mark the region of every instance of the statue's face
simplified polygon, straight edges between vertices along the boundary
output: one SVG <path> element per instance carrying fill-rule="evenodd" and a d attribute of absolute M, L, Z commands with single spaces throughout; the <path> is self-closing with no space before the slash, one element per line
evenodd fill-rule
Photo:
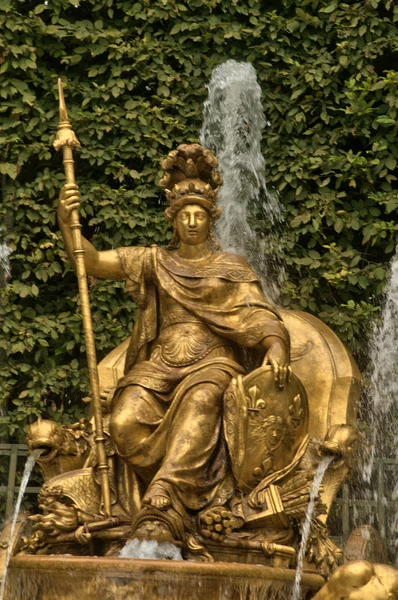
<path fill-rule="evenodd" d="M 268 448 L 271 449 L 279 444 L 280 440 L 284 437 L 284 428 L 285 430 L 284 424 L 281 418 L 277 417 L 273 423 L 268 425 L 266 429 L 265 437 L 265 441 Z"/>
<path fill-rule="evenodd" d="M 187 204 L 178 211 L 176 218 L 176 226 L 179 237 L 181 241 L 189 245 L 197 245 L 206 241 L 209 233 L 210 225 L 210 218 L 208 212 L 198 204 Z"/>

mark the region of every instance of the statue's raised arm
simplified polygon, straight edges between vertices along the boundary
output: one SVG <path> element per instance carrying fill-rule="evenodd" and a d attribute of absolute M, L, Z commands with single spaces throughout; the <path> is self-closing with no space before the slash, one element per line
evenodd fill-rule
<path fill-rule="evenodd" d="M 91 276 L 116 280 L 125 279 L 125 275 L 120 263 L 116 250 L 102 251 L 98 251 L 86 238 L 82 237 L 82 243 L 84 251 L 84 258 L 87 274 Z M 75 266 L 74 250 L 72 232 L 70 226 L 72 211 L 80 207 L 80 198 L 78 186 L 71 183 L 65 185 L 62 189 L 60 194 L 57 215 L 59 226 L 61 230 L 67 254 L 72 265 Z"/>

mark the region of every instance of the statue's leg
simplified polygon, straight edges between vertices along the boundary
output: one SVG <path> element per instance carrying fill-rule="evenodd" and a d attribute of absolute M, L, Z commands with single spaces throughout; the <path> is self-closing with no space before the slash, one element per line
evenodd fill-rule
<path fill-rule="evenodd" d="M 110 423 L 109 427 L 112 440 L 115 445 L 119 455 L 127 459 L 134 454 L 137 447 L 141 443 L 153 433 L 161 422 L 163 418 L 167 408 L 147 390 L 137 385 L 133 385 L 125 388 L 112 402 Z"/>
<path fill-rule="evenodd" d="M 178 499 L 188 508 L 192 510 L 201 510 L 211 500 L 217 485 L 224 477 L 226 470 L 226 457 L 220 438 L 220 433 L 222 418 L 222 398 L 224 389 L 230 378 L 221 375 L 221 379 L 226 381 L 211 383 L 207 382 L 193 387 L 185 394 L 169 430 L 167 448 L 162 464 L 144 498 L 144 502 L 157 508 L 164 509 L 170 505 L 170 501 L 164 501 L 171 489 L 177 495 Z"/>

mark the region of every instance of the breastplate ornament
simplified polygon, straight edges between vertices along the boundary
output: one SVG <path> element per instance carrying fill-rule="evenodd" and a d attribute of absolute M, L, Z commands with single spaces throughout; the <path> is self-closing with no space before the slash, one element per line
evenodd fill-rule
<path fill-rule="evenodd" d="M 201 324 L 187 323 L 169 327 L 162 331 L 159 341 L 158 347 L 163 361 L 170 366 L 187 366 L 192 364 L 203 358 L 214 349 L 226 343 Z"/>

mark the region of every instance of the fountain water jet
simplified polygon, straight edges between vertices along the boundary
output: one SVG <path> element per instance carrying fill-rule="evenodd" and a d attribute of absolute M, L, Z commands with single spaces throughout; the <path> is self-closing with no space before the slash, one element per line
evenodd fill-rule
<path fill-rule="evenodd" d="M 266 123 L 261 102 L 261 89 L 257 81 L 256 72 L 251 64 L 229 60 L 214 69 L 208 88 L 208 98 L 204 105 L 204 118 L 201 133 L 201 143 L 216 154 L 224 183 L 219 193 L 219 204 L 223 213 L 216 230 L 216 236 L 224 249 L 235 252 L 245 257 L 260 277 L 268 297 L 276 303 L 284 277 L 284 270 L 280 254 L 279 230 L 283 219 L 281 208 L 276 195 L 270 192 L 267 188 L 265 177 L 265 163 L 261 150 L 262 133 Z M 260 212 L 260 219 L 265 221 L 271 230 L 265 241 L 261 240 L 254 227 Z"/>
<path fill-rule="evenodd" d="M 372 338 L 370 357 L 371 361 L 370 388 L 370 395 L 373 409 L 370 413 L 370 425 L 371 459 L 367 465 L 366 476 L 369 481 L 373 465 L 376 448 L 385 456 L 387 452 L 385 430 L 386 420 L 396 405 L 396 400 L 398 392 L 398 302 L 398 257 L 392 261 L 390 279 L 386 289 L 381 321 L 380 325 L 375 327 Z M 388 420 L 389 432 L 393 428 L 393 438 L 396 442 L 395 448 L 398 444 L 398 427 L 394 427 L 394 423 Z"/>
<path fill-rule="evenodd" d="M 292 590 L 292 600 L 300 600 L 301 588 L 301 582 L 304 565 L 304 559 L 311 528 L 311 522 L 313 515 L 316 501 L 318 497 L 323 478 L 327 469 L 334 458 L 332 455 L 327 455 L 321 461 L 316 472 L 310 494 L 310 500 L 302 527 L 301 533 L 302 537 L 297 561 L 297 565 L 295 578 Z"/>
<path fill-rule="evenodd" d="M 369 457 L 363 473 L 364 483 L 369 484 L 375 475 L 374 462 L 377 454 L 383 457 L 394 457 L 394 449 L 398 448 L 398 429 L 397 412 L 398 380 L 398 258 L 396 255 L 391 264 L 390 278 L 386 289 L 380 324 L 375 326 L 370 346 L 370 382 L 368 395 L 371 403 L 371 408 L 368 415 L 368 421 L 370 430 L 368 436 L 370 445 Z M 397 530 L 398 513 L 393 521 L 393 530 Z M 393 496 L 398 496 L 398 487 L 391 491 Z M 385 502 L 387 498 L 378 498 L 379 502 Z M 380 531 L 381 536 L 385 537 L 385 531 Z M 377 494 L 375 489 L 372 494 Z"/>
<path fill-rule="evenodd" d="M 13 539 L 16 525 L 23 497 L 32 471 L 36 461 L 42 452 L 40 448 L 32 452 L 26 461 L 17 499 L 13 516 L 11 528 L 4 569 L 2 576 L 0 591 L 0 600 L 4 599 L 5 588 L 7 577 L 7 572 L 8 566 L 11 556 Z"/>
<path fill-rule="evenodd" d="M 9 257 L 12 252 L 11 248 L 3 241 L 1 241 L 3 229 L 0 226 L 0 284 L 4 283 L 10 275 L 11 271 L 10 266 Z"/>

